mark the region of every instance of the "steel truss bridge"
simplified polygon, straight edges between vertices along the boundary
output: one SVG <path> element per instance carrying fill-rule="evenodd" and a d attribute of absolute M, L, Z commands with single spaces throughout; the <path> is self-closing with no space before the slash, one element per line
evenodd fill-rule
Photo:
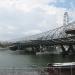
<path fill-rule="evenodd" d="M 75 53 L 75 51 L 73 47 L 74 44 L 75 46 L 75 21 L 74 21 L 72 22 L 71 22 L 66 25 L 64 25 L 55 29 L 51 30 L 38 34 L 26 37 L 24 39 L 17 41 L 12 44 L 12 46 L 10 46 L 10 49 L 16 50 L 17 49 L 24 49 L 28 47 L 31 47 L 34 53 L 37 52 L 41 51 L 40 50 L 40 46 L 41 47 L 45 48 L 43 47 L 55 46 L 60 46 L 62 50 L 63 53 L 66 54 L 66 48 L 65 50 L 64 45 L 70 46 L 69 47 L 67 51 L 67 52 L 71 52 Z"/>

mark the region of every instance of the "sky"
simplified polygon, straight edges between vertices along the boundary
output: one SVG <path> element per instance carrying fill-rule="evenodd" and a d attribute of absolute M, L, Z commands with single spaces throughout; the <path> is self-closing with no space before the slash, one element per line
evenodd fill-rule
<path fill-rule="evenodd" d="M 66 10 L 69 14 L 70 20 L 73 20 L 74 22 L 75 18 L 75 0 L 0 0 L 0 38 L 1 42 L 3 40 L 9 40 L 23 37 L 36 34 L 50 30 L 54 29 L 55 28 L 59 27 L 63 25 L 63 16 L 65 11 L 66 13 Z"/>

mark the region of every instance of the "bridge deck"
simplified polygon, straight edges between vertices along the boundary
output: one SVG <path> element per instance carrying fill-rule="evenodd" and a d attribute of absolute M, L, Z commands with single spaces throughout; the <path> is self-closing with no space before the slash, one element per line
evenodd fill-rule
<path fill-rule="evenodd" d="M 68 34 L 75 34 L 75 29 L 71 29 L 73 30 L 66 30 L 65 32 Z"/>

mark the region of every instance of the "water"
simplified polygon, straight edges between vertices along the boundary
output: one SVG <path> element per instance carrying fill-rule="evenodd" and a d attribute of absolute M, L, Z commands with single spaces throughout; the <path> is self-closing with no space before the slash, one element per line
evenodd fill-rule
<path fill-rule="evenodd" d="M 0 68 L 5 67 L 17 67 L 18 69 L 18 67 L 22 68 L 27 67 L 36 67 L 37 64 L 38 67 L 42 66 L 46 66 L 48 62 L 49 63 L 53 63 L 56 62 L 54 63 L 59 62 L 74 62 L 75 60 L 75 56 L 67 56 L 63 57 L 62 55 L 25 55 L 24 52 L 18 52 L 20 51 L 15 52 L 10 50 L 0 50 Z"/>

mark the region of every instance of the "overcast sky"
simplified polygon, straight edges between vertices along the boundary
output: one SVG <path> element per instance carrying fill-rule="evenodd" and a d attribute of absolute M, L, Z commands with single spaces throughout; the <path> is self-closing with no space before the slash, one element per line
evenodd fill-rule
<path fill-rule="evenodd" d="M 62 25 L 63 25 L 63 15 L 65 11 L 68 11 L 70 16 L 70 18 L 74 20 L 75 14 L 75 1 L 73 0 L 0 0 L 0 40 L 7 40 L 19 38 L 26 36 L 35 34 L 43 32 L 49 30 L 53 29 Z"/>

